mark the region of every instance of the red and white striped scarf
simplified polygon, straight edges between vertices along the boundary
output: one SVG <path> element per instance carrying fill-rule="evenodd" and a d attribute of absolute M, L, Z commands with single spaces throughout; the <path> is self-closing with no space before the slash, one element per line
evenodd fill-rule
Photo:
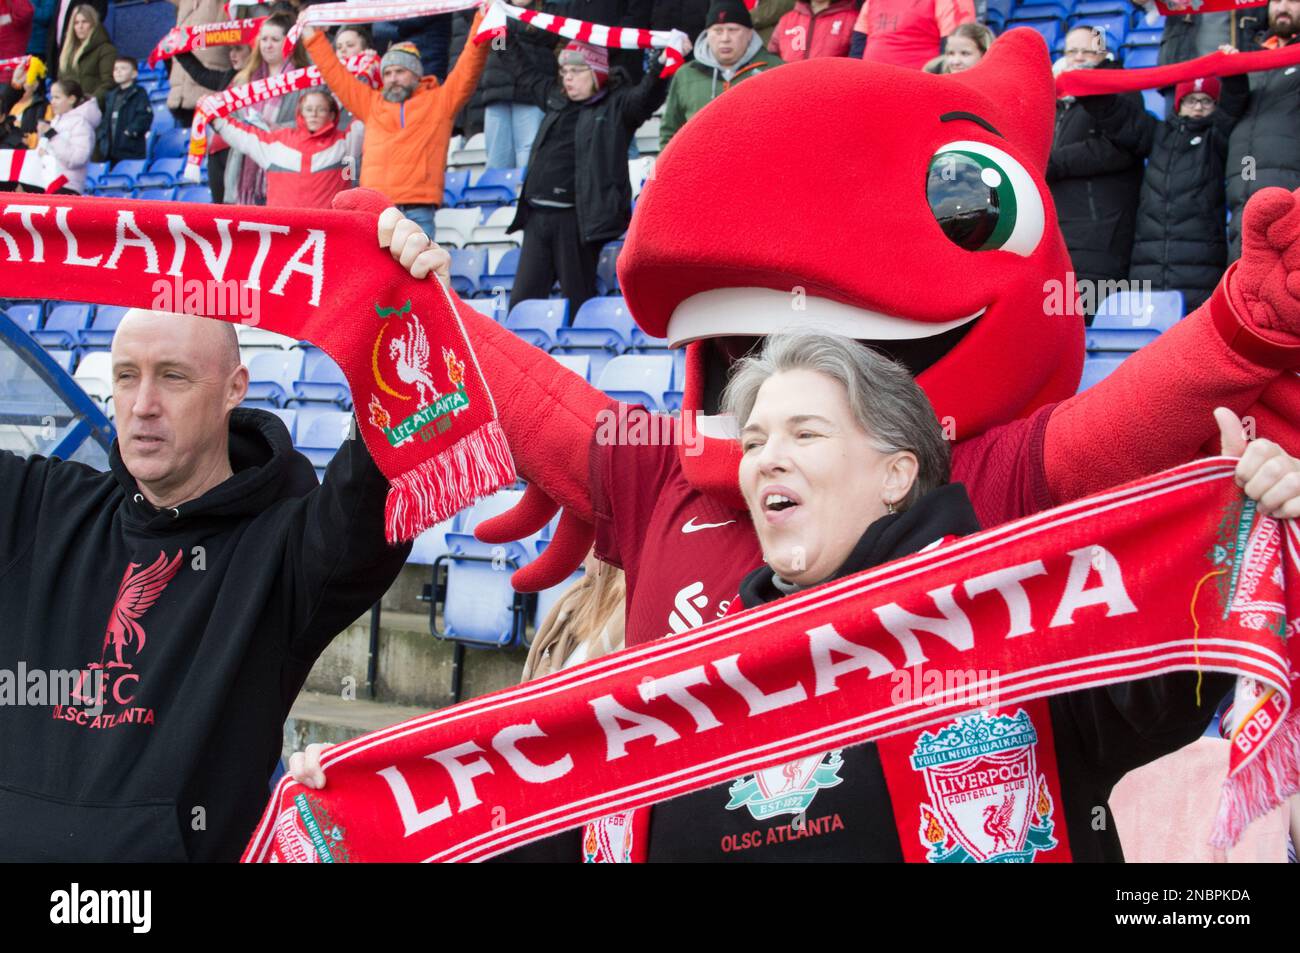
<path fill-rule="evenodd" d="M 287 94 L 323 85 L 324 81 L 317 67 L 312 65 L 225 90 L 205 97 L 198 102 L 192 124 L 188 155 L 183 177 L 188 182 L 200 182 L 200 167 L 208 145 L 206 127 L 212 119 L 225 117 L 241 109 L 271 100 Z M 381 83 L 379 68 L 380 58 L 374 50 L 368 50 L 343 61 L 343 65 L 359 79 L 377 89 Z"/>
<path fill-rule="evenodd" d="M 220 46 L 251 45 L 255 43 L 265 16 L 217 23 L 173 27 L 159 42 L 148 57 L 149 66 L 155 66 L 160 61 L 183 53 Z"/>
<path fill-rule="evenodd" d="M 458 12 L 480 6 L 480 0 L 403 0 L 391 2 L 380 0 L 377 2 L 342 2 L 315 4 L 305 8 L 298 20 L 286 35 L 284 50 L 287 58 L 297 43 L 304 25 L 309 25 L 317 27 L 350 24 L 362 24 L 385 21 L 393 21 Z"/>
<path fill-rule="evenodd" d="M 687 35 L 679 30 L 665 31 L 602 25 L 578 19 L 551 14 L 506 3 L 501 0 L 493 0 L 474 39 L 481 43 L 504 30 L 509 17 L 569 39 L 613 49 L 665 49 L 667 62 L 660 74 L 665 77 L 671 76 L 685 61 Z"/>
<path fill-rule="evenodd" d="M 283 778 L 245 854 L 245 861 L 478 861 L 566 829 L 827 751 L 950 722 L 973 708 L 967 685 L 940 686 L 935 692 L 898 702 L 891 673 L 926 670 L 997 672 L 997 705 L 1028 707 L 1046 696 L 1180 671 L 1214 671 L 1238 674 L 1243 710 L 1233 725 L 1230 771 L 1215 832 L 1216 842 L 1231 843 L 1248 823 L 1300 789 L 1300 721 L 1290 707 L 1300 669 L 1300 525 L 1261 517 L 1233 483 L 1236 460 L 1217 458 L 1193 463 L 719 620 L 679 636 L 664 638 L 354 739 L 323 754 L 328 785 L 318 792 Z M 899 835 L 916 840 L 917 814 L 910 812 Z M 1037 790 L 1047 807 L 1061 792 Z"/>

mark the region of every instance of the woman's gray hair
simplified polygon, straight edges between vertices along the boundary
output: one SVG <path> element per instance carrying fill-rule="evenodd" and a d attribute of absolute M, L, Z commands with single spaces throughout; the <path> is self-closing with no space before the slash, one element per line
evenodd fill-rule
<path fill-rule="evenodd" d="M 906 367 L 855 340 L 827 332 L 809 329 L 769 334 L 760 353 L 738 361 L 722 397 L 722 412 L 733 414 L 742 429 L 751 413 L 763 382 L 775 374 L 795 370 L 808 370 L 823 374 L 844 386 L 857 423 L 869 435 L 875 448 L 885 454 L 906 450 L 912 452 L 918 460 L 918 472 L 912 488 L 897 508 L 904 511 L 929 491 L 948 482 L 950 473 L 950 449 L 931 404 Z"/>

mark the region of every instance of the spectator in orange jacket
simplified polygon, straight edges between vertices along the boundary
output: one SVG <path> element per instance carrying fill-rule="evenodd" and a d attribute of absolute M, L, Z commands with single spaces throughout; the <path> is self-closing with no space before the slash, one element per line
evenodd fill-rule
<path fill-rule="evenodd" d="M 853 0 L 799 0 L 793 9 L 782 16 L 772 34 L 767 47 L 768 51 L 778 55 L 786 63 L 817 57 L 836 56 L 849 56 L 853 27 L 858 15 Z"/>
<path fill-rule="evenodd" d="M 355 117 L 365 123 L 366 135 L 359 185 L 380 191 L 429 234 L 434 234 L 433 213 L 442 202 L 446 158 L 454 117 L 470 99 L 486 63 L 490 44 L 469 43 L 443 85 L 434 76 L 424 76 L 418 49 L 408 42 L 392 45 L 381 61 L 383 91 L 359 83 L 340 63 L 326 34 L 306 25 L 302 34 L 305 47 L 333 93 Z M 481 19 L 479 14 L 470 29 L 470 38 L 477 33 Z"/>

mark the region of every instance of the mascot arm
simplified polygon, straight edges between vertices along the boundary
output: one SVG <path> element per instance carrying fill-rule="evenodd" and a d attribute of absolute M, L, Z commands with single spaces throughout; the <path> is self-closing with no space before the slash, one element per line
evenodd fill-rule
<path fill-rule="evenodd" d="M 487 543 L 502 543 L 527 537 L 543 528 L 562 506 L 563 512 L 557 531 L 542 556 L 516 572 L 511 581 L 518 591 L 535 591 L 560 583 L 580 566 L 594 539 L 594 509 L 589 474 L 591 449 L 599 412 L 615 406 L 613 401 L 542 351 L 457 299 L 457 305 L 495 404 L 519 474 L 530 484 L 517 507 L 478 526 L 476 536 Z"/>
<path fill-rule="evenodd" d="M 1264 434 L 1294 453 L 1300 440 L 1295 417 L 1294 388 L 1286 392 L 1288 372 L 1300 367 L 1300 194 L 1274 188 L 1262 190 L 1248 203 L 1243 223 L 1243 258 L 1229 268 L 1208 301 L 1202 307 L 1123 362 L 1118 369 L 1099 384 L 1057 406 L 1048 422 L 1044 450 L 1046 475 L 1055 502 L 1065 502 L 1189 460 L 1215 441 L 1214 407 L 1227 406 Z"/>

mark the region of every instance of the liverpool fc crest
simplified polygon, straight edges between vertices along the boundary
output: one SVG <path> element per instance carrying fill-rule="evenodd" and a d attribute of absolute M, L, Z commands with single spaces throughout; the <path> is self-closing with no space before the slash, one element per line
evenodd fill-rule
<path fill-rule="evenodd" d="M 1037 853 L 1055 848 L 1053 804 L 1044 776 L 1037 772 L 1036 755 L 1037 734 L 1027 713 L 1022 708 L 1014 715 L 990 716 L 985 712 L 962 716 L 936 733 L 922 732 L 911 755 L 912 768 L 923 773 L 930 802 L 921 804 L 918 837 L 929 850 L 926 859 L 933 863 L 962 862 L 1033 862 Z"/>

